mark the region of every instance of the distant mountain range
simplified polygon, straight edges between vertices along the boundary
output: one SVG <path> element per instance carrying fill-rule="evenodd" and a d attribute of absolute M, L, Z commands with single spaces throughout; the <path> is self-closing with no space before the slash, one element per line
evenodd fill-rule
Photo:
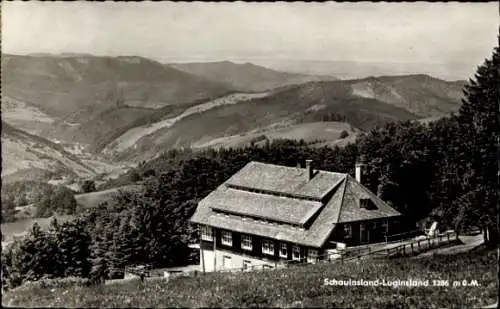
<path fill-rule="evenodd" d="M 349 80 L 340 80 L 328 74 L 307 74 L 279 71 L 249 63 L 241 64 L 230 62 L 164 64 L 141 57 L 100 57 L 88 55 L 68 54 L 55 56 L 42 54 L 28 56 L 2 55 L 2 123 L 9 126 L 6 134 L 2 133 L 2 139 L 5 170 L 17 174 L 26 166 L 51 171 L 56 168 L 77 176 L 94 175 L 97 168 L 93 164 L 136 163 L 156 156 L 170 147 L 237 147 L 262 139 L 285 138 L 302 138 L 309 141 L 319 140 L 325 143 L 336 143 L 342 130 L 349 131 L 349 141 L 359 132 L 390 121 L 438 118 L 458 110 L 464 81 L 449 82 L 426 75 L 407 75 L 372 77 Z M 43 147 L 48 154 L 41 160 L 25 149 L 36 136 L 43 136 Z M 77 163 L 61 163 L 60 156 Z M 25 158 L 41 164 L 25 164 Z M 88 159 L 91 153 L 94 161 Z"/>
<path fill-rule="evenodd" d="M 233 89 L 240 91 L 257 92 L 273 89 L 295 84 L 302 84 L 311 81 L 334 80 L 339 80 L 335 77 L 326 75 L 319 75 L 303 74 L 280 72 L 250 63 L 238 64 L 228 61 L 221 62 L 168 64 L 168 66 L 191 74 L 204 77 L 212 81 L 222 83 Z"/>
<path fill-rule="evenodd" d="M 430 75 L 434 77 L 448 81 L 468 80 L 468 78 L 473 76 L 475 70 L 475 66 L 468 63 L 464 63 L 459 61 L 452 61 L 445 63 L 412 63 L 369 61 L 355 61 L 317 60 L 269 59 L 260 58 L 244 60 L 253 63 L 257 65 L 261 65 L 274 70 L 296 73 L 334 76 L 341 79 L 356 79 L 365 78 L 371 76 L 397 76 L 419 74 Z"/>
<path fill-rule="evenodd" d="M 2 55 L 2 82 L 3 88 L 7 95 L 35 105 L 47 114 L 79 121 L 78 116 L 90 117 L 101 111 L 111 107 L 132 106 L 148 107 L 155 108 L 173 104 L 181 104 L 204 98 L 223 94 L 232 90 L 219 83 L 215 82 L 174 69 L 149 59 L 138 57 L 117 57 L 69 56 L 63 57 Z"/>

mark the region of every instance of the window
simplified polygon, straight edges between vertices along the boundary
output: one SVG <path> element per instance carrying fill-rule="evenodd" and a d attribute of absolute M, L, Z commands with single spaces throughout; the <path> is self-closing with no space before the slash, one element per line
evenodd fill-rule
<path fill-rule="evenodd" d="M 364 223 L 360 223 L 360 233 L 362 234 L 365 230 L 365 224 Z"/>
<path fill-rule="evenodd" d="M 201 226 L 201 236 L 202 240 L 211 241 L 215 240 L 214 239 L 213 234 L 213 228 L 212 228 L 208 226 Z"/>
<path fill-rule="evenodd" d="M 382 223 L 383 231 L 384 229 L 385 233 L 388 233 L 388 220 L 384 220 Z"/>
<path fill-rule="evenodd" d="M 288 258 L 288 247 L 286 243 L 281 243 L 280 246 L 280 251 L 279 256 L 282 258 Z"/>
<path fill-rule="evenodd" d="M 249 268 L 251 265 L 251 261 L 247 260 L 243 260 L 243 269 L 249 269 Z"/>
<path fill-rule="evenodd" d="M 263 254 L 274 255 L 274 242 L 269 240 L 263 240 L 262 245 L 262 252 Z"/>
<path fill-rule="evenodd" d="M 222 245 L 231 246 L 232 246 L 232 233 L 229 231 L 222 231 L 222 236 L 221 241 Z"/>
<path fill-rule="evenodd" d="M 295 260 L 301 260 L 300 249 L 300 247 L 298 246 L 293 246 L 292 253 L 292 259 Z"/>
<path fill-rule="evenodd" d="M 347 238 L 352 238 L 352 226 L 349 224 L 345 224 L 344 227 L 344 238 L 349 239 Z"/>
<path fill-rule="evenodd" d="M 241 244 L 241 248 L 244 250 L 252 250 L 252 237 L 248 235 L 242 235 Z"/>
<path fill-rule="evenodd" d="M 373 230 L 376 230 L 377 228 L 377 221 L 374 221 L 373 224 Z"/>
<path fill-rule="evenodd" d="M 307 262 L 310 263 L 316 263 L 318 258 L 318 250 L 314 249 L 308 249 Z"/>

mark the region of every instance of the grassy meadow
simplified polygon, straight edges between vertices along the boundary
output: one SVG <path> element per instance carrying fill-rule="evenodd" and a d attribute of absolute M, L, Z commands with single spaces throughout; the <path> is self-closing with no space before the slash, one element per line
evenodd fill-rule
<path fill-rule="evenodd" d="M 101 202 L 109 201 L 121 191 L 126 192 L 138 191 L 141 187 L 138 185 L 128 185 L 111 189 L 93 192 L 80 194 L 75 195 L 75 198 L 78 204 L 86 208 L 98 207 Z"/>
<path fill-rule="evenodd" d="M 28 233 L 29 233 L 34 223 L 37 222 L 43 230 L 47 230 L 54 216 L 46 218 L 30 217 L 35 213 L 34 205 L 29 205 L 22 207 L 18 207 L 19 212 L 24 215 L 19 215 L 19 219 L 12 222 L 1 223 L 2 241 L 2 245 L 5 246 L 17 237 L 22 237 Z M 125 191 L 130 192 L 139 190 L 140 186 L 138 185 L 129 185 L 112 189 L 82 194 L 75 195 L 75 199 L 80 206 L 87 208 L 96 207 L 101 203 L 110 200 L 121 191 Z M 71 215 L 56 215 L 55 217 L 61 222 L 70 221 L 76 216 Z"/>
<path fill-rule="evenodd" d="M 3 294 L 3 305 L 25 307 L 308 307 L 405 308 L 475 308 L 496 303 L 496 279 L 495 251 L 481 251 L 466 253 L 449 256 L 436 256 L 414 260 L 403 258 L 379 261 L 375 260 L 358 261 L 341 264 L 320 264 L 304 266 L 296 266 L 286 269 L 259 271 L 240 273 L 212 273 L 195 277 L 174 278 L 169 281 L 163 280 L 148 280 L 143 284 L 136 280 L 120 283 L 95 286 L 86 286 L 60 281 L 51 285 L 37 283 L 25 285 Z M 348 280 L 383 280 L 390 281 L 411 279 L 416 280 L 429 280 L 429 286 L 425 287 L 345 286 L 333 286 L 324 284 L 325 279 Z M 477 281 L 478 286 L 451 286 L 454 280 Z M 449 286 L 433 286 L 432 280 L 448 280 Z"/>
<path fill-rule="evenodd" d="M 42 230 L 47 230 L 54 216 L 46 218 L 28 218 L 5 223 L 1 223 L 2 241 L 2 246 L 3 246 L 12 241 L 17 237 L 22 237 L 31 231 L 31 229 L 34 223 L 38 223 Z M 75 217 L 71 215 L 58 215 L 55 216 L 60 223 L 71 220 Z"/>

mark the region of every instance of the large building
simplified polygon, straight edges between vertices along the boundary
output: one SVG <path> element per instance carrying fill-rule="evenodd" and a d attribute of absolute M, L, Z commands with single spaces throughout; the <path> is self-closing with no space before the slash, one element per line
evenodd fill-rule
<path fill-rule="evenodd" d="M 287 261 L 315 262 L 337 248 L 383 241 L 385 235 L 397 233 L 403 230 L 401 214 L 392 208 L 361 184 L 363 172 L 363 164 L 356 164 L 356 179 L 347 174 L 314 170 L 311 161 L 307 159 L 306 168 L 281 166 L 256 162 L 249 163 L 200 202 L 191 220 L 200 227 L 200 258 L 201 268 L 206 271 L 241 268 L 246 268 L 258 265 L 277 266 Z"/>

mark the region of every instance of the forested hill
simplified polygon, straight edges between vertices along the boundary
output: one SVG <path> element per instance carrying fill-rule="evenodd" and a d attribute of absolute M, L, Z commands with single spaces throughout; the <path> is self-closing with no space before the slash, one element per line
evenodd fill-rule
<path fill-rule="evenodd" d="M 158 125 L 156 131 L 147 126 L 143 128 L 148 134 L 129 143 L 125 140 L 128 133 L 116 139 L 117 144 L 130 144 L 128 149 L 114 149 L 113 143 L 106 149 L 115 153 L 115 158 L 138 161 L 150 159 L 166 149 L 177 147 L 199 147 L 204 145 L 237 146 L 248 144 L 253 138 L 265 135 L 268 139 L 279 132 L 288 131 L 289 135 L 281 133 L 281 137 L 292 139 L 307 136 L 307 129 L 311 138 L 317 131 L 317 126 L 303 126 L 300 134 L 295 134 L 297 125 L 321 122 L 344 122 L 357 130 L 367 130 L 394 121 L 415 120 L 430 117 L 438 118 L 458 111 L 462 95 L 460 82 L 447 82 L 424 75 L 407 75 L 344 81 L 320 81 L 285 87 L 262 96 L 225 104 L 219 104 L 197 113 L 191 113 L 181 119 L 172 119 L 167 126 Z M 332 134 L 330 141 L 338 138 L 336 134 Z M 323 131 L 328 131 L 327 124 Z"/>
<path fill-rule="evenodd" d="M 45 122 L 39 128 L 32 120 L 29 125 L 25 122 L 13 121 L 12 117 L 7 118 L 8 122 L 20 128 L 43 132 L 44 136 L 53 139 L 93 146 L 97 148 L 97 144 L 104 142 L 111 136 L 132 125 L 156 114 L 167 115 L 169 111 L 185 104 L 187 108 L 198 100 L 204 100 L 231 93 L 233 90 L 220 83 L 215 82 L 171 68 L 152 60 L 140 57 L 106 57 L 86 55 L 41 55 L 35 56 L 2 54 L 2 97 L 8 97 L 11 102 L 15 102 L 20 113 L 28 107 L 50 118 L 52 122 L 50 129 Z M 168 108 L 167 113 L 161 108 Z"/>

